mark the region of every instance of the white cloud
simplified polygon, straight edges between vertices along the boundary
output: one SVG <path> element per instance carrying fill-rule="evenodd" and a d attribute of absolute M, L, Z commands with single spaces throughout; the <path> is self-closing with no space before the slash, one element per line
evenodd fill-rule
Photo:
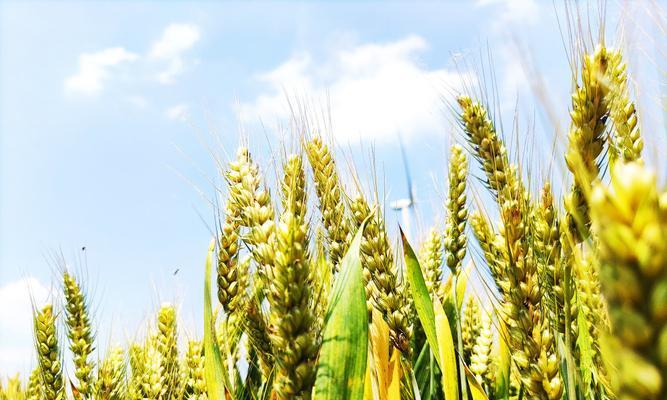
<path fill-rule="evenodd" d="M 122 47 L 114 47 L 91 53 L 84 53 L 79 56 L 79 70 L 75 75 L 68 77 L 65 81 L 65 89 L 70 92 L 86 95 L 94 95 L 100 92 L 103 88 L 110 75 L 110 69 L 125 63 L 135 61 L 139 56 L 126 50 Z"/>
<path fill-rule="evenodd" d="M 171 24 L 164 30 L 160 39 L 153 44 L 149 53 L 149 57 L 153 59 L 166 61 L 167 65 L 166 68 L 157 74 L 157 80 L 161 83 L 166 84 L 173 83 L 176 76 L 180 75 L 184 70 L 185 66 L 185 62 L 183 58 L 183 53 L 193 47 L 195 43 L 199 41 L 200 37 L 200 31 L 197 26 L 190 24 Z"/>
<path fill-rule="evenodd" d="M 165 115 L 168 119 L 176 121 L 182 121 L 180 122 L 186 121 L 189 116 L 189 106 L 185 104 L 178 104 L 168 108 L 165 112 Z"/>
<path fill-rule="evenodd" d="M 44 304 L 50 296 L 50 290 L 35 278 L 27 277 L 0 287 L 0 310 L 0 376 L 5 376 L 20 371 L 24 373 L 29 372 L 28 368 L 33 364 L 33 327 L 32 323 L 33 305 L 40 307 Z"/>
<path fill-rule="evenodd" d="M 488 6 L 498 7 L 502 10 L 498 19 L 496 26 L 511 22 L 518 23 L 524 23 L 533 24 L 537 22 L 540 13 L 539 6 L 536 0 L 477 0 L 477 6 L 483 7 Z"/>
<path fill-rule="evenodd" d="M 463 81 L 471 82 L 471 76 L 446 69 L 427 69 L 420 64 L 417 56 L 428 49 L 428 45 L 424 39 L 413 34 L 395 42 L 367 44 L 332 52 L 325 62 L 315 62 L 309 54 L 296 55 L 274 69 L 256 77 L 269 88 L 250 102 L 239 104 L 239 117 L 246 121 L 289 118 L 289 112 L 285 92 L 318 96 L 327 96 L 330 103 L 334 133 L 339 141 L 355 141 L 361 138 L 377 141 L 390 141 L 395 139 L 399 133 L 407 137 L 423 134 L 441 133 L 444 128 L 442 113 L 443 107 L 442 96 L 451 89 L 458 90 Z"/>
<path fill-rule="evenodd" d="M 145 109 L 148 105 L 148 98 L 147 100 L 144 96 L 138 95 L 131 95 L 133 96 L 128 96 L 126 100 L 132 105 L 139 109 Z"/>

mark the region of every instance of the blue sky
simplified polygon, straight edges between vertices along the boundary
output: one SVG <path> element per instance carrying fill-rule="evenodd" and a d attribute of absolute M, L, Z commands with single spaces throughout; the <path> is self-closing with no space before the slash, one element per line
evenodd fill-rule
<path fill-rule="evenodd" d="M 527 59 L 540 74 L 558 115 L 566 115 L 570 85 L 569 69 L 552 3 L 523 0 L 482 0 L 474 2 L 374 3 L 273 3 L 85 2 L 0 2 L 0 305 L 0 375 L 27 370 L 33 364 L 30 317 L 31 295 L 39 306 L 58 283 L 54 278 L 61 253 L 71 269 L 85 275 L 99 333 L 99 348 L 131 338 L 162 301 L 178 303 L 185 333 L 199 334 L 203 261 L 214 218 L 208 200 L 214 197 L 213 183 L 220 183 L 212 154 L 224 161 L 244 136 L 265 169 L 270 161 L 269 141 L 275 147 L 289 118 L 286 96 L 314 105 L 330 102 L 334 137 L 345 155 L 356 161 L 363 175 L 371 145 L 386 183 L 384 190 L 389 200 L 406 195 L 397 140 L 399 132 L 406 143 L 417 192 L 424 230 L 442 212 L 447 148 L 457 136 L 447 104 L 463 82 L 480 82 L 479 56 L 491 49 L 501 107 L 496 111 L 510 128 L 514 106 L 519 103 L 521 132 L 533 132 L 531 137 L 520 136 L 521 143 L 550 142 L 556 128 L 548 124 L 547 113 L 538 105 L 523 70 Z M 608 25 L 616 25 L 620 6 L 610 1 Z M 539 144 L 544 154 L 537 154 L 539 176 L 551 155 Z M 651 36 L 651 28 L 644 25 L 636 37 Z M 523 57 L 516 55 L 517 46 L 526 50 Z M 387 215 L 394 227 L 395 214 Z"/>

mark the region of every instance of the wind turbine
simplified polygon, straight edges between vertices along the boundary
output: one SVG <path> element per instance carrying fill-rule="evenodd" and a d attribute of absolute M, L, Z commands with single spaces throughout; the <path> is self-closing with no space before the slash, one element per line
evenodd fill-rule
<path fill-rule="evenodd" d="M 411 241 L 412 239 L 411 222 L 413 214 L 415 201 L 415 189 L 412 182 L 405 150 L 401 137 L 399 135 L 399 140 L 407 186 L 408 192 L 408 198 L 399 199 L 391 202 L 390 207 L 396 211 L 400 211 L 401 215 L 401 222 L 402 228 L 407 237 Z"/>

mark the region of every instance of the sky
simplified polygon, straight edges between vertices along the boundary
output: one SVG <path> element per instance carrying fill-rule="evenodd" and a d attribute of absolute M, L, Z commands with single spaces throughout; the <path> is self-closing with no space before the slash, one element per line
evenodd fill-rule
<path fill-rule="evenodd" d="M 417 222 L 412 233 L 416 241 L 433 222 L 442 225 L 448 147 L 461 139 L 452 115 L 453 94 L 475 86 L 494 99 L 496 123 L 515 136 L 510 152 L 518 157 L 529 147 L 535 147 L 532 175 L 543 180 L 550 164 L 562 167 L 562 157 L 552 160 L 550 149 L 555 133 L 568 127 L 549 124 L 551 112 L 567 121 L 571 75 L 557 15 L 564 21 L 563 6 L 532 0 L 463 0 L 447 2 L 329 2 L 311 3 L 289 2 L 0 2 L 0 376 L 28 372 L 33 364 L 31 311 L 49 301 L 60 302 L 58 273 L 65 265 L 85 280 L 100 353 L 110 344 L 123 344 L 136 337 L 163 301 L 178 304 L 183 335 L 200 335 L 204 257 L 215 221 L 212 200 L 221 181 L 215 160 L 226 162 L 241 142 L 248 143 L 256 159 L 269 174 L 282 140 L 290 130 L 290 106 L 307 108 L 307 114 L 320 121 L 330 114 L 331 126 L 321 126 L 335 141 L 343 176 L 353 163 L 362 176 L 368 177 L 373 153 L 384 199 L 390 201 L 408 195 L 400 157 L 399 136 L 404 141 L 417 196 Z M 629 50 L 631 60 L 650 59 L 652 63 L 638 63 L 649 88 L 641 93 L 648 103 L 664 95 L 664 80 L 655 86 L 654 73 L 664 67 L 651 39 L 656 35 L 652 23 L 665 17 L 647 12 L 650 7 L 633 5 L 628 13 L 626 37 L 643 43 Z M 607 10 L 608 38 L 616 39 L 621 11 L 629 6 L 610 1 Z M 539 102 L 533 85 L 538 77 L 551 105 Z M 660 112 L 649 113 L 655 126 L 665 126 Z M 396 226 L 398 215 L 387 211 L 388 226 Z"/>

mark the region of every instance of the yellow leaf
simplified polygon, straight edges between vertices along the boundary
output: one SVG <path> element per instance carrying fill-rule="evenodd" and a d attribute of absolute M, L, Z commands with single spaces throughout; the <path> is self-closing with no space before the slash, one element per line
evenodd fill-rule
<path fill-rule="evenodd" d="M 501 317 L 499 320 L 499 337 L 497 351 L 497 355 L 499 362 L 498 370 L 495 375 L 495 398 L 506 398 L 509 396 L 510 382 L 511 354 L 508 342 L 509 338 L 509 333 L 506 324 Z"/>
<path fill-rule="evenodd" d="M 394 351 L 391 360 L 391 381 L 388 387 L 387 394 L 387 400 L 401 400 L 400 392 L 401 370 L 400 359 L 400 355 L 398 351 Z"/>
<path fill-rule="evenodd" d="M 373 372 L 375 373 L 379 393 L 377 393 L 379 399 L 383 400 L 387 398 L 387 390 L 390 381 L 389 364 L 389 328 L 387 324 L 384 320 L 380 312 L 373 308 L 372 313 L 372 322 L 370 328 L 370 333 L 372 357 L 374 364 Z"/>
<path fill-rule="evenodd" d="M 454 344 L 449 321 L 439 300 L 436 298 L 434 302 L 435 323 L 436 333 L 438 340 L 438 345 L 440 364 L 442 368 L 442 384 L 445 400 L 457 400 L 459 387 L 457 371 L 457 363 Z"/>
<path fill-rule="evenodd" d="M 470 389 L 473 400 L 489 400 L 484 390 L 472 372 L 468 368 L 468 367 L 464 365 L 465 371 L 467 377 L 468 385 Z"/>
<path fill-rule="evenodd" d="M 371 374 L 371 357 L 369 357 L 367 365 L 365 384 L 364 391 L 364 400 L 374 400 L 373 393 L 373 384 Z"/>

